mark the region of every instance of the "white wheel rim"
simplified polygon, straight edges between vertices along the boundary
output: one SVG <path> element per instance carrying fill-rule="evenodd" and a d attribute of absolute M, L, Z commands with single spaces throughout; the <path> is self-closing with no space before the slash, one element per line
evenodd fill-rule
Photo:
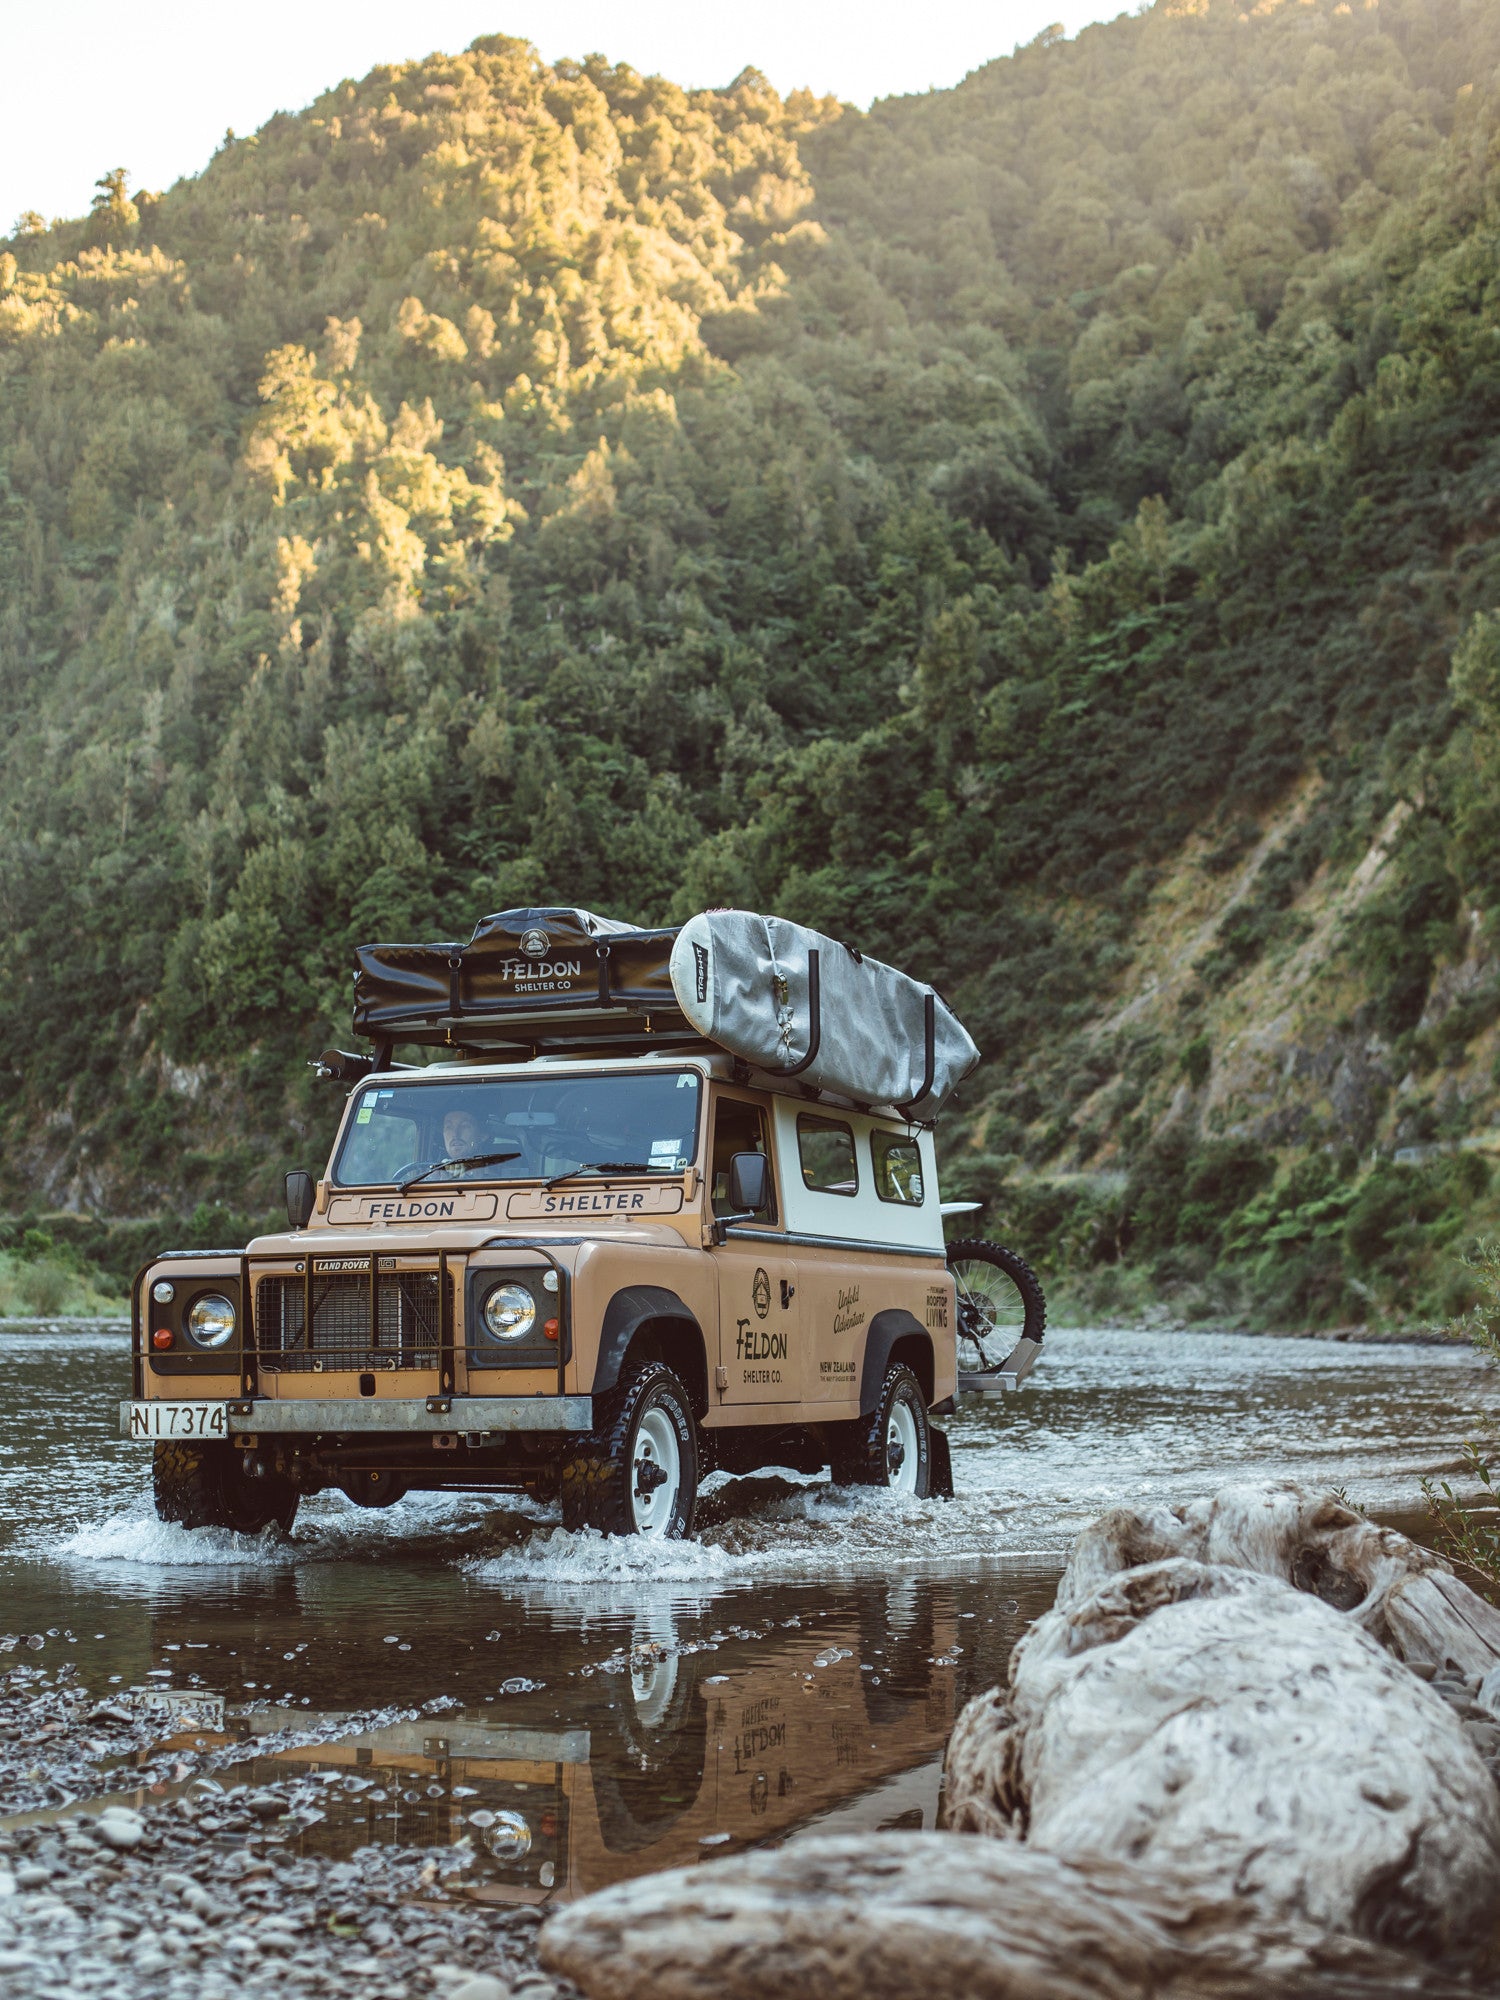
<path fill-rule="evenodd" d="M 668 1712 L 679 1675 L 675 1623 L 669 1610 L 638 1617 L 632 1632 L 630 1678 L 636 1721 L 651 1730 L 660 1726 Z"/>
<path fill-rule="evenodd" d="M 974 1336 L 965 1332 L 961 1318 L 957 1343 L 978 1370 L 998 1365 L 1025 1330 L 1025 1301 L 1015 1281 L 997 1267 L 977 1260 L 966 1260 L 950 1266 L 955 1282 L 960 1306 L 966 1306 L 983 1322 Z M 997 1344 L 997 1352 L 991 1356 L 984 1344 L 993 1336 Z"/>
<path fill-rule="evenodd" d="M 656 1539 L 665 1536 L 676 1511 L 681 1481 L 681 1454 L 676 1430 L 667 1411 L 658 1406 L 648 1409 L 637 1428 L 630 1470 L 630 1504 L 636 1533 Z"/>
<path fill-rule="evenodd" d="M 631 1663 L 631 1685 L 637 1721 L 646 1728 L 656 1728 L 661 1724 L 669 1709 L 678 1677 L 678 1663 L 675 1656 L 670 1655 L 664 1658 Z"/>
<path fill-rule="evenodd" d="M 887 1420 L 885 1449 L 886 1461 L 886 1483 L 891 1491 L 912 1494 L 916 1493 L 920 1468 L 919 1440 L 915 1415 L 903 1396 L 893 1403 Z"/>

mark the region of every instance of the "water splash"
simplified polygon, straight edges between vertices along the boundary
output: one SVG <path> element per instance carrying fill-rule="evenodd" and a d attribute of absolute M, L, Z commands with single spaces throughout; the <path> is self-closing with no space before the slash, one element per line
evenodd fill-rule
<path fill-rule="evenodd" d="M 97 1524 L 81 1524 L 52 1543 L 52 1554 L 59 1559 L 94 1564 L 136 1564 L 176 1568 L 266 1567 L 295 1561 L 295 1552 L 285 1539 L 274 1535 L 251 1537 L 215 1529 L 191 1530 L 158 1520 L 153 1513 L 138 1512 L 112 1516 Z"/>

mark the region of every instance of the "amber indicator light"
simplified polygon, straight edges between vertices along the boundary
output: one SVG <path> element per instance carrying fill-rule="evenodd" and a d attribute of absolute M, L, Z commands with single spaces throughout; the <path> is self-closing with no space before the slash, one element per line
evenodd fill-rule
<path fill-rule="evenodd" d="M 170 1329 L 162 1328 L 154 1331 L 152 1337 L 152 1344 L 155 1349 L 160 1350 L 170 1349 L 174 1342 L 174 1334 Z"/>

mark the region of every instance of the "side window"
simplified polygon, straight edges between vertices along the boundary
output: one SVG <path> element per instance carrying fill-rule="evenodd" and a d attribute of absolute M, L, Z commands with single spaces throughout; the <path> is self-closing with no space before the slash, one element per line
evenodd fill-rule
<path fill-rule="evenodd" d="M 901 1136 L 875 1130 L 871 1135 L 875 1190 L 880 1200 L 908 1205 L 921 1205 L 925 1199 L 921 1158 L 917 1142 Z"/>
<path fill-rule="evenodd" d="M 711 1161 L 711 1205 L 716 1216 L 730 1213 L 729 1184 L 730 1161 L 735 1154 L 749 1152 L 770 1153 L 766 1115 L 762 1107 L 746 1101 L 724 1098 L 716 1106 Z M 772 1224 L 776 1221 L 773 1179 L 765 1207 L 755 1212 L 757 1222 Z"/>
<path fill-rule="evenodd" d="M 858 1191 L 858 1177 L 852 1129 L 841 1122 L 805 1114 L 798 1117 L 797 1128 L 802 1180 L 809 1189 L 852 1196 Z"/>

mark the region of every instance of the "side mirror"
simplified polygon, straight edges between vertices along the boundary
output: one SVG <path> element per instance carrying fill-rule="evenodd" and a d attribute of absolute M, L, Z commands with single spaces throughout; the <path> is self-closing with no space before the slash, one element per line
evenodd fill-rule
<path fill-rule="evenodd" d="M 728 1190 L 731 1209 L 749 1215 L 760 1211 L 768 1205 L 770 1189 L 768 1157 L 758 1151 L 734 1154 L 730 1160 Z"/>
<path fill-rule="evenodd" d="M 298 1230 L 306 1228 L 313 1212 L 315 1200 L 315 1186 L 312 1176 L 304 1170 L 294 1170 L 286 1174 L 284 1183 L 288 1224 L 291 1229 Z"/>

